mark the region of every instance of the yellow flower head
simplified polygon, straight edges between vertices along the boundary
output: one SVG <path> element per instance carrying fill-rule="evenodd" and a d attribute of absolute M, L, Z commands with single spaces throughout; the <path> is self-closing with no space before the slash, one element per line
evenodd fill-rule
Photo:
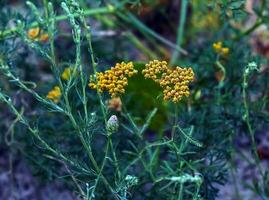
<path fill-rule="evenodd" d="M 55 102 L 56 103 L 58 103 L 62 94 L 60 88 L 57 86 L 56 86 L 50 91 L 49 92 L 47 95 L 47 98 Z"/>
<path fill-rule="evenodd" d="M 141 72 L 144 74 L 145 78 L 150 78 L 154 80 L 156 82 L 158 82 L 161 75 L 168 70 L 168 65 L 166 61 L 162 61 L 154 60 L 145 65 L 146 68 Z"/>
<path fill-rule="evenodd" d="M 47 42 L 49 38 L 49 35 L 48 34 L 43 32 L 38 26 L 37 28 L 33 28 L 29 29 L 27 34 L 29 39 L 42 42 Z"/>
<path fill-rule="evenodd" d="M 221 54 L 219 55 L 227 56 L 229 53 L 229 48 L 225 47 L 222 46 L 222 42 L 215 42 L 217 43 L 213 43 L 213 45 L 212 45 L 216 53 Z"/>
<path fill-rule="evenodd" d="M 38 28 L 32 28 L 28 30 L 28 38 L 31 39 L 35 39 L 39 36 L 40 32 L 40 28 L 36 27 Z"/>
<path fill-rule="evenodd" d="M 178 67 L 178 66 L 172 69 L 168 67 L 167 62 L 163 61 L 153 60 L 155 61 L 150 61 L 146 66 L 146 67 L 142 72 L 146 78 L 149 78 L 153 80 L 160 85 L 163 89 L 164 96 L 164 100 L 171 100 L 175 103 L 181 100 L 183 96 L 189 96 L 189 93 L 190 95 L 188 84 L 194 80 L 194 73 L 192 69 L 190 68 L 184 68 Z"/>
<path fill-rule="evenodd" d="M 71 75 L 71 69 L 69 66 L 67 69 L 66 67 L 61 75 L 61 77 L 63 80 L 67 80 L 66 81 L 70 79 Z"/>
<path fill-rule="evenodd" d="M 222 52 L 221 53 L 225 56 L 227 56 L 229 53 L 229 48 L 222 48 Z"/>
<path fill-rule="evenodd" d="M 111 96 L 111 97 L 115 97 L 126 92 L 125 91 L 124 87 L 128 84 L 128 77 L 130 77 L 136 74 L 137 72 L 138 71 L 134 69 L 134 66 L 132 62 L 127 62 L 129 63 L 120 62 L 122 63 L 117 63 L 114 67 L 110 67 L 112 68 L 104 72 L 100 72 L 96 74 L 96 84 L 94 81 L 92 76 L 89 85 L 89 87 L 93 89 L 98 89 L 99 92 L 108 91 Z"/>
<path fill-rule="evenodd" d="M 39 38 L 39 41 L 43 42 L 47 42 L 49 38 L 49 35 L 46 33 L 42 34 L 41 34 Z"/>

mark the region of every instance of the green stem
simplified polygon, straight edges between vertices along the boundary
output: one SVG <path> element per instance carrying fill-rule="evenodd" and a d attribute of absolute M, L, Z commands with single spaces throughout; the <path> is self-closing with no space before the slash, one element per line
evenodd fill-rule
<path fill-rule="evenodd" d="M 221 64 L 219 60 L 217 60 L 215 64 L 216 64 L 219 69 L 220 69 L 223 74 L 219 83 L 219 87 L 222 87 L 224 83 L 223 83 L 226 77 L 226 71 L 225 67 Z"/>
<path fill-rule="evenodd" d="M 260 26 L 264 23 L 263 20 L 257 20 L 255 24 L 253 26 L 246 30 L 241 33 L 234 38 L 235 42 L 236 41 L 240 39 L 243 38 L 243 37 L 248 35 L 254 31 Z"/>
<path fill-rule="evenodd" d="M 90 198 L 89 199 L 91 200 L 94 196 L 95 191 L 97 187 L 100 177 L 101 175 L 102 177 L 102 173 L 104 168 L 106 164 L 106 161 L 108 156 L 109 146 L 109 142 L 107 142 L 105 150 L 105 154 L 100 170 L 98 175 L 96 179 L 95 178 L 95 183 L 91 192 Z"/>
<path fill-rule="evenodd" d="M 117 10 L 121 8 L 122 7 L 114 7 L 110 5 L 110 6 L 99 8 L 85 10 L 84 13 L 85 16 L 91 16 L 101 14 L 106 14 L 113 13 Z M 7 37 L 11 37 L 15 36 L 19 28 L 17 27 L 3 31 L 0 31 L 0 40 L 3 40 L 7 38 Z M 59 15 L 61 16 L 56 16 L 55 21 L 56 19 L 56 23 L 57 22 L 69 19 L 67 15 Z M 38 22 L 34 22 L 29 25 L 30 29 L 31 28 L 35 27 L 39 25 Z M 80 17 L 79 14 L 74 14 L 75 19 L 76 18 Z"/>
<path fill-rule="evenodd" d="M 177 33 L 177 37 L 176 44 L 177 47 L 181 47 L 182 42 L 183 38 L 184 30 L 184 26 L 186 21 L 186 17 L 187 11 L 188 0 L 181 0 L 181 6 L 179 22 Z M 171 59 L 170 62 L 171 65 L 174 65 L 179 56 L 180 52 L 178 51 L 173 51 L 173 54 Z"/>
<path fill-rule="evenodd" d="M 43 2 L 43 5 L 45 9 L 44 8 L 45 12 L 45 16 L 47 20 L 48 18 L 48 1 L 46 0 L 41 1 Z"/>
<path fill-rule="evenodd" d="M 128 12 L 126 14 L 122 13 L 117 13 L 118 16 L 125 21 L 134 25 L 137 29 L 143 33 L 145 33 L 153 37 L 157 40 L 170 47 L 180 52 L 185 55 L 187 55 L 187 51 L 183 49 L 182 48 L 175 45 L 171 42 L 168 40 L 164 38 L 160 35 L 148 27 L 133 15 L 132 13 Z"/>
<path fill-rule="evenodd" d="M 180 183 L 180 188 L 178 194 L 178 199 L 177 197 L 178 200 L 182 200 L 183 196 L 183 192 L 184 184 L 182 183 Z"/>
<path fill-rule="evenodd" d="M 247 74 L 244 73 L 243 80 L 243 94 L 242 92 L 243 99 L 243 103 L 245 112 L 244 117 L 243 116 L 245 123 L 246 121 L 247 126 L 251 141 L 251 144 L 252 150 L 254 154 L 255 162 L 258 168 L 261 175 L 263 176 L 263 172 L 261 167 L 260 165 L 260 161 L 259 156 L 257 150 L 257 146 L 255 141 L 254 132 L 250 123 L 249 110 L 248 104 L 247 101 L 247 94 L 246 90 L 248 82 L 247 81 Z"/>
<path fill-rule="evenodd" d="M 124 103 L 122 103 L 122 107 L 125 114 L 126 112 L 126 116 L 125 116 L 129 121 L 134 129 L 134 132 L 136 136 L 140 139 L 144 138 L 142 137 L 143 136 L 139 134 L 140 131 L 132 117 L 128 112 L 126 107 Z"/>
<path fill-rule="evenodd" d="M 173 141 L 174 139 L 174 137 L 178 122 L 178 118 L 179 120 L 178 115 L 178 106 L 179 105 L 175 104 L 174 117 L 174 124 L 172 128 L 171 137 Z"/>
<path fill-rule="evenodd" d="M 87 25 L 87 23 L 85 17 L 83 17 L 87 14 L 83 14 L 83 16 L 81 16 L 82 22 L 84 27 L 86 31 L 86 38 L 88 43 L 90 54 L 92 66 L 95 77 L 97 73 L 97 63 L 95 61 L 93 48 L 92 44 L 92 40 L 91 27 Z M 105 106 L 103 102 L 102 97 L 97 84 L 97 93 L 101 109 L 103 117 L 103 119 L 105 123 L 106 126 L 107 124 L 107 115 Z"/>
<path fill-rule="evenodd" d="M 110 137 L 109 136 L 109 141 L 110 147 L 112 151 L 113 158 L 115 167 L 116 169 L 118 181 L 119 180 L 121 179 L 121 174 L 118 161 L 116 154 L 116 152 L 114 150 L 112 141 Z"/>
<path fill-rule="evenodd" d="M 132 42 L 135 46 L 149 57 L 149 59 L 157 59 L 158 56 L 152 51 L 147 48 L 133 33 L 129 32 L 127 32 L 126 36 L 130 42 Z"/>
<path fill-rule="evenodd" d="M 78 165 L 64 156 L 63 154 L 59 152 L 54 149 L 40 137 L 39 132 L 37 129 L 33 129 L 30 125 L 28 121 L 23 117 L 21 113 L 18 112 L 18 111 L 11 102 L 10 100 L 9 100 L 0 93 L 0 96 L 9 107 L 11 110 L 19 120 L 22 124 L 24 124 L 33 136 L 40 141 L 43 146 L 44 144 L 45 149 L 46 149 L 56 156 L 57 157 L 61 159 L 65 162 L 68 163 L 73 166 L 78 168 Z M 88 170 L 82 167 L 79 167 L 83 172 L 88 174 L 89 172 Z"/>
<path fill-rule="evenodd" d="M 222 76 L 220 80 L 219 81 L 217 88 L 217 93 L 218 91 L 217 96 L 218 94 L 217 98 L 218 96 L 217 101 L 219 105 L 221 101 L 221 91 L 224 85 L 224 81 L 226 77 L 226 71 L 225 67 L 221 64 L 219 60 L 217 59 L 216 63 L 215 63 L 217 67 L 218 67 L 222 74 L 221 74 Z"/>

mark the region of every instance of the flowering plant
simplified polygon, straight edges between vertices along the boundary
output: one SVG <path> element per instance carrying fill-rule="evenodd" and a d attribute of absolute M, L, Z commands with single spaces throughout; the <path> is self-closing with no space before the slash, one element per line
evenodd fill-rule
<path fill-rule="evenodd" d="M 27 1 L 22 13 L 30 12 L 29 16 L 22 14 L 8 16 L 9 4 L 0 2 L 4 9 L 0 11 L 3 17 L 0 26 L 0 113 L 1 119 L 0 130 L 4 130 L 0 142 L 13 156 L 15 149 L 27 160 L 34 171 L 41 172 L 43 180 L 60 180 L 64 187 L 73 192 L 76 199 L 90 200 L 95 199 L 141 199 L 214 200 L 221 192 L 221 186 L 227 183 L 233 186 L 236 199 L 243 199 L 237 186 L 241 184 L 236 177 L 235 155 L 255 165 L 260 176 L 247 186 L 257 195 L 264 199 L 268 198 L 268 170 L 264 169 L 261 160 L 261 153 L 255 137 L 256 131 L 268 123 L 268 81 L 264 74 L 268 72 L 266 58 L 251 52 L 251 47 L 246 40 L 260 25 L 268 23 L 267 2 L 263 0 L 258 6 L 256 23 L 245 31 L 240 28 L 248 18 L 240 15 L 244 10 L 244 1 L 206 1 L 205 5 L 197 1 L 180 0 L 179 20 L 168 21 L 154 30 L 156 23 L 152 25 L 149 21 L 151 13 L 160 8 L 172 11 L 176 3 L 167 1 L 102 1 L 98 2 L 69 0 L 43 2 Z M 241 134 L 248 138 L 250 159 L 245 155 L 235 142 Z M 171 32 L 175 32 L 174 42 L 168 41 L 169 23 L 173 27 Z M 212 32 L 207 29 L 211 23 L 213 27 Z M 215 33 L 222 25 L 224 30 Z M 200 23 L 193 23 L 201 17 Z M 163 25 L 167 31 L 161 32 Z M 100 31 L 100 27 L 106 31 Z"/>

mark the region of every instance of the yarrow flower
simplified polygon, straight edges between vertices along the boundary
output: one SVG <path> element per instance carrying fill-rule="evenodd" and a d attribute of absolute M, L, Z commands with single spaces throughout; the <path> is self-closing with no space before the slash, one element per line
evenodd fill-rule
<path fill-rule="evenodd" d="M 56 103 L 58 103 L 60 100 L 60 98 L 62 94 L 59 86 L 56 86 L 50 91 L 49 92 L 47 95 L 47 98 L 55 102 Z"/>
<path fill-rule="evenodd" d="M 212 45 L 216 53 L 221 54 L 219 55 L 227 56 L 228 55 L 230 50 L 228 49 L 230 48 L 224 47 L 222 46 L 222 42 L 218 41 L 220 42 L 213 43 L 213 45 Z"/>
<path fill-rule="evenodd" d="M 48 41 L 49 37 L 47 33 L 43 33 L 43 31 L 41 31 L 41 29 L 37 27 L 38 28 L 33 28 L 29 29 L 27 34 L 29 39 L 37 41 L 45 42 Z"/>
<path fill-rule="evenodd" d="M 147 67 L 141 72 L 143 73 L 145 78 L 149 78 L 155 81 L 155 82 L 159 82 L 161 75 L 167 71 L 168 69 L 168 65 L 166 61 L 162 61 L 155 60 L 151 61 L 147 64 L 145 66 Z"/>
<path fill-rule="evenodd" d="M 112 98 L 124 93 L 125 93 L 125 91 L 124 87 L 129 84 L 128 83 L 128 77 L 131 77 L 137 73 L 138 72 L 134 68 L 133 62 L 127 62 L 129 63 L 120 62 L 122 63 L 117 63 L 115 66 L 108 70 L 104 72 L 100 72 L 96 74 L 96 77 L 91 76 L 89 86 L 92 89 L 96 89 L 100 92 L 108 91 Z M 94 78 L 96 78 L 96 81 L 94 81 Z"/>
<path fill-rule="evenodd" d="M 188 84 L 194 80 L 194 73 L 192 69 L 190 68 L 184 68 L 178 67 L 178 66 L 172 69 L 168 67 L 168 65 L 166 61 L 162 61 L 154 60 L 155 61 L 150 61 L 146 66 L 146 68 L 141 72 L 144 74 L 145 78 L 149 78 L 153 80 L 157 83 L 163 88 L 164 100 L 171 100 L 175 103 L 176 103 L 181 100 L 183 96 L 187 96 L 186 97 L 190 95 Z"/>

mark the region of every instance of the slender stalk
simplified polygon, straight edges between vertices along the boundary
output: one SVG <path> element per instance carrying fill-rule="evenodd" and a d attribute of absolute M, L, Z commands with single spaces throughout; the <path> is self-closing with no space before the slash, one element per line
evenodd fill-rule
<path fill-rule="evenodd" d="M 150 60 L 151 59 L 155 59 L 159 57 L 145 45 L 135 34 L 130 31 L 127 31 L 124 35 L 129 41 L 135 45 L 137 49 L 138 49 L 148 56 Z M 109 17 L 104 15 L 96 15 L 95 18 L 99 21 L 103 23 L 105 25 L 110 28 L 116 28 L 116 25 L 120 26 L 120 24 L 118 24 Z"/>
<path fill-rule="evenodd" d="M 257 20 L 255 24 L 246 30 L 242 32 L 233 39 L 234 40 L 236 41 L 243 38 L 243 37 L 248 35 L 255 31 L 257 28 L 261 26 L 264 22 L 264 21 L 260 19 L 258 20 Z"/>
<path fill-rule="evenodd" d="M 114 7 L 110 5 L 110 6 L 99 8 L 85 10 L 84 13 L 85 16 L 91 16 L 101 14 L 107 14 L 116 13 L 114 12 L 122 7 Z M 3 31 L 0 32 L 0 40 L 3 40 L 7 38 L 7 37 L 9 38 L 15 36 L 19 28 L 20 27 L 17 27 Z M 59 15 L 61 16 L 56 16 L 55 20 L 56 22 L 63 21 L 68 19 L 68 16 L 66 15 Z M 39 25 L 38 22 L 34 22 L 29 25 L 30 29 L 31 28 L 35 27 Z M 74 14 L 75 19 L 76 18 L 80 17 L 79 14 Z"/>
<path fill-rule="evenodd" d="M 234 38 L 235 41 L 239 40 L 245 36 L 246 36 L 252 33 L 253 32 L 259 27 L 263 24 L 265 23 L 264 16 L 263 18 L 263 13 L 266 7 L 266 2 L 267 1 L 263 0 L 261 2 L 260 10 L 258 11 L 260 14 L 261 15 L 257 14 L 258 19 L 256 21 L 251 27 L 244 31 L 239 34 L 235 37 Z"/>
<path fill-rule="evenodd" d="M 122 107 L 125 114 L 126 112 L 126 117 L 129 121 L 134 129 L 135 132 L 134 132 L 136 136 L 140 139 L 144 138 L 142 137 L 143 136 L 139 134 L 140 131 L 135 122 L 131 116 L 128 112 L 126 107 L 124 103 L 122 103 Z"/>
<path fill-rule="evenodd" d="M 183 38 L 184 30 L 184 26 L 186 21 L 186 17 L 187 11 L 188 0 L 181 0 L 181 7 L 179 19 L 179 23 L 177 32 L 177 36 L 176 45 L 177 47 L 181 47 L 182 42 Z M 171 65 L 174 65 L 176 61 L 180 54 L 180 52 L 175 50 L 174 49 L 170 62 Z"/>
<path fill-rule="evenodd" d="M 79 191 L 82 196 L 85 197 L 85 194 L 77 180 L 70 169 L 69 169 L 68 165 L 65 165 L 67 164 L 63 162 L 63 164 L 65 167 L 67 171 L 71 177 L 71 178 Z"/>
<path fill-rule="evenodd" d="M 178 193 L 178 197 L 177 200 L 182 200 L 183 198 L 183 192 L 184 184 L 182 183 L 180 183 L 180 188 Z"/>
<path fill-rule="evenodd" d="M 58 105 L 51 103 L 50 101 L 43 98 L 37 93 L 33 90 L 28 87 L 27 86 L 24 82 L 20 81 L 20 79 L 16 77 L 14 77 L 16 76 L 9 71 L 5 73 L 6 69 L 8 70 L 8 68 L 5 67 L 3 63 L 2 64 L 0 59 L 0 68 L 5 68 L 4 71 L 5 75 L 18 85 L 21 88 L 29 93 L 34 96 L 35 99 L 52 109 L 53 109 L 58 112 L 60 112 L 66 114 L 67 114 L 65 110 L 61 107 Z"/>
<path fill-rule="evenodd" d="M 47 20 L 48 18 L 48 1 L 46 0 L 42 0 L 44 8 L 46 9 L 44 9 L 45 11 L 45 16 Z"/>
<path fill-rule="evenodd" d="M 108 156 L 109 146 L 109 142 L 107 142 L 105 150 L 105 153 L 103 161 L 101 165 L 101 167 L 98 175 L 96 179 L 95 178 L 95 183 L 91 192 L 90 198 L 89 199 L 91 200 L 94 196 L 95 191 L 97 187 L 100 177 L 102 174 L 102 172 L 106 164 L 106 161 Z"/>
<path fill-rule="evenodd" d="M 85 15 L 84 13 L 82 17 L 81 15 L 82 22 L 84 27 L 86 31 L 86 38 L 88 43 L 91 59 L 92 67 L 95 77 L 97 73 L 97 63 L 95 61 L 93 48 L 92 43 L 91 27 L 87 25 L 86 18 L 85 20 Z M 98 88 L 97 89 L 97 93 L 99 100 L 100 105 L 103 116 L 103 119 L 105 123 L 106 126 L 107 124 L 107 115 L 104 103 L 103 102 L 101 94 Z M 98 84 L 97 85 L 98 87 Z"/>
<path fill-rule="evenodd" d="M 29 123 L 23 116 L 14 106 L 9 99 L 8 99 L 0 93 L 0 99 L 3 99 L 6 104 L 8 105 L 11 110 L 22 124 L 24 124 L 33 136 L 40 141 L 43 146 L 55 156 L 61 159 L 65 162 L 66 162 L 75 167 L 78 167 L 78 165 L 64 156 L 63 154 L 59 152 L 54 149 L 40 137 L 39 132 L 38 130 L 31 127 Z M 90 172 L 86 169 L 82 167 L 79 168 L 85 173 L 89 174 Z"/>
<path fill-rule="evenodd" d="M 91 27 L 87 25 L 87 23 L 85 18 L 85 14 L 82 10 L 82 16 L 80 16 L 80 19 L 82 22 L 86 32 L 86 38 L 88 43 L 91 59 L 93 71 L 95 76 L 96 76 L 97 72 L 97 64 L 95 61 L 93 48 L 92 43 Z M 101 169 L 98 169 L 99 175 L 95 181 L 95 185 L 97 185 L 99 181 L 99 177 L 101 176 L 105 184 L 108 185 L 113 195 L 113 198 L 118 199 L 118 198 L 115 194 L 113 189 L 109 184 L 106 179 L 102 174 L 103 169 L 105 165 L 109 147 L 109 141 L 108 141 L 106 146 L 105 157 L 102 164 Z M 104 121 L 106 127 L 107 125 L 107 115 L 105 106 L 103 102 L 102 97 L 97 87 L 97 92 L 101 109 L 103 115 L 103 119 Z M 108 140 L 110 140 L 110 136 L 107 137 L 109 137 Z M 93 154 L 91 157 L 93 158 Z M 92 194 L 91 197 L 89 198 L 92 198 Z M 109 135 L 108 133 L 107 135 Z"/>
<path fill-rule="evenodd" d="M 216 65 L 221 71 L 223 73 L 221 79 L 219 83 L 219 87 L 222 87 L 223 85 L 223 83 L 226 77 L 226 71 L 225 67 L 221 64 L 219 60 L 217 60 L 215 64 L 216 64 Z"/>
<path fill-rule="evenodd" d="M 77 132 L 79 135 L 79 137 L 84 148 L 85 148 L 89 158 L 95 169 L 98 175 L 98 180 L 100 176 L 101 177 L 104 183 L 110 191 L 114 194 L 114 191 L 107 180 L 103 175 L 101 170 L 98 165 L 93 155 L 91 147 L 86 141 L 83 135 L 83 133 L 78 124 L 73 116 L 68 96 L 68 88 L 66 91 L 65 89 L 62 82 L 60 78 L 58 80 L 61 90 L 65 92 L 64 93 L 63 95 L 66 107 L 70 121 L 71 121 L 74 128 Z M 80 31 L 75 28 L 77 27 L 73 27 L 74 29 L 74 41 L 76 44 L 76 67 L 74 68 L 80 67 L 80 72 L 82 73 L 83 72 L 82 67 L 80 61 L 81 60 L 80 56 Z M 50 40 L 50 44 L 52 57 L 53 68 L 57 70 L 55 53 L 53 34 L 53 30 L 49 28 L 49 35 L 51 34 Z M 81 77 L 81 81 L 83 86 L 83 101 L 84 107 L 85 117 L 88 117 L 87 112 L 87 104 L 85 86 L 85 81 L 83 77 Z M 71 23 L 72 27 L 76 25 Z M 69 18 L 71 16 L 67 15 L 68 19 Z M 75 15 L 74 13 L 73 18 Z"/>
<path fill-rule="evenodd" d="M 217 61 L 215 63 L 217 67 L 221 72 L 222 74 L 220 75 L 222 75 L 217 86 L 218 98 L 217 102 L 219 103 L 217 104 L 220 104 L 221 98 L 221 91 L 224 86 L 224 81 L 226 77 L 226 70 L 224 66 L 223 66 L 219 60 L 219 58 L 217 58 Z"/>
<path fill-rule="evenodd" d="M 149 35 L 153 37 L 157 40 L 170 47 L 180 52 L 184 55 L 186 55 L 188 54 L 186 50 L 182 49 L 182 48 L 175 45 L 170 41 L 164 38 L 154 31 L 148 27 L 138 19 L 132 14 L 129 12 L 125 13 L 127 14 L 117 12 L 116 14 L 122 19 L 127 22 L 132 24 L 140 31 Z"/>
<path fill-rule="evenodd" d="M 171 135 L 172 140 L 174 140 L 174 137 L 175 133 L 178 123 L 178 106 L 176 103 L 175 105 L 174 108 L 175 106 L 174 115 L 174 124 L 172 128 Z"/>
<path fill-rule="evenodd" d="M 260 165 L 260 161 L 259 156 L 257 150 L 257 146 L 255 141 L 254 132 L 250 123 L 249 111 L 249 107 L 247 101 L 247 94 L 246 90 L 247 86 L 247 77 L 246 73 L 244 73 L 243 80 L 243 90 L 242 94 L 243 98 L 243 103 L 245 112 L 244 117 L 245 123 L 246 121 L 247 126 L 251 141 L 251 144 L 252 150 L 254 154 L 255 162 L 258 168 L 261 175 L 263 175 L 263 173 L 262 169 Z"/>
<path fill-rule="evenodd" d="M 114 150 L 112 141 L 110 137 L 109 137 L 108 141 L 109 139 L 110 149 L 111 147 L 113 157 L 114 163 L 116 170 L 118 180 L 122 179 L 121 178 L 121 174 L 118 161 L 116 154 L 116 152 Z"/>
<path fill-rule="evenodd" d="M 140 42 L 142 41 L 138 39 L 133 33 L 129 32 L 127 32 L 126 36 L 129 40 L 131 42 L 140 50 L 144 53 L 150 58 L 148 59 L 157 59 L 158 56 L 152 51 L 147 48 L 143 43 L 144 42 Z"/>

